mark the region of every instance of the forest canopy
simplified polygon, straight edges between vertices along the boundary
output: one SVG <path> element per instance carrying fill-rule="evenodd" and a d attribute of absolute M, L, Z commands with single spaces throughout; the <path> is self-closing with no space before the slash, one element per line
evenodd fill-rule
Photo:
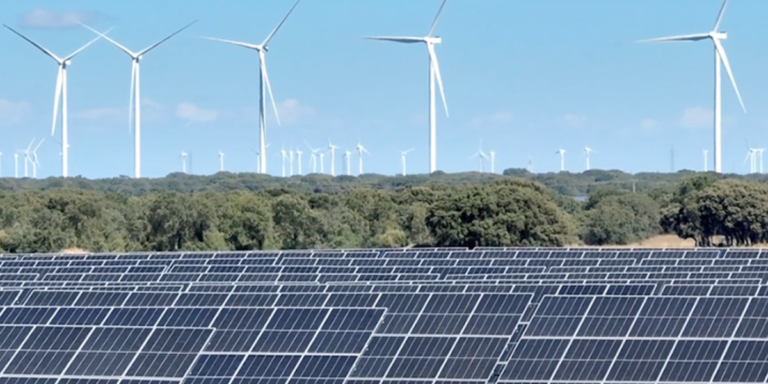
<path fill-rule="evenodd" d="M 137 251 L 236 250 L 432 246 L 546 246 L 631 244 L 666 232 L 695 242 L 699 245 L 752 245 L 768 241 L 768 187 L 758 175 L 747 180 L 736 176 L 680 172 L 673 174 L 626 174 L 619 171 L 590 171 L 583 173 L 534 174 L 512 168 L 499 175 L 472 173 L 399 176 L 364 175 L 360 177 L 316 175 L 279 178 L 262 175 L 221 173 L 211 176 L 170 175 L 159 179 L 113 179 L 91 180 L 80 178 L 0 179 L 0 249 L 4 252 L 58 252 L 66 248 L 119 252 Z"/>

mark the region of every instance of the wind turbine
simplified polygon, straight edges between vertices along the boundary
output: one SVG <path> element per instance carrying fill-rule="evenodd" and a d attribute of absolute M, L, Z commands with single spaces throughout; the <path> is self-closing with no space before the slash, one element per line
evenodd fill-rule
<path fill-rule="evenodd" d="M 333 145 L 329 138 L 328 151 L 329 155 L 330 153 L 330 170 L 331 176 L 335 176 L 335 150 L 338 149 L 338 146 Z"/>
<path fill-rule="evenodd" d="M 413 151 L 415 149 L 413 148 L 412 148 L 405 151 L 400 151 L 401 156 L 402 176 L 406 176 L 406 160 L 407 154 Z"/>
<path fill-rule="evenodd" d="M 495 173 L 495 155 L 496 155 L 495 151 L 491 150 L 489 153 L 490 161 L 490 169 L 491 173 Z"/>
<path fill-rule="evenodd" d="M 44 137 L 35 147 L 32 151 L 30 155 L 30 161 L 32 165 L 32 176 L 33 178 L 37 178 L 37 170 L 40 165 L 38 158 L 37 151 L 44 141 Z"/>
<path fill-rule="evenodd" d="M 26 149 L 21 151 L 24 156 L 24 177 L 27 178 L 29 174 L 28 171 L 28 165 L 31 160 L 31 151 L 33 144 L 34 146 L 35 139 L 34 137 Z"/>
<path fill-rule="evenodd" d="M 305 145 L 309 148 L 311 152 L 310 153 L 312 165 L 312 173 L 317 173 L 317 158 L 319 154 L 320 149 L 318 149 L 312 148 L 305 140 Z"/>
<path fill-rule="evenodd" d="M 756 148 L 755 150 L 757 154 L 759 163 L 759 166 L 758 173 L 762 174 L 763 172 L 763 154 L 765 150 L 764 148 Z"/>
<path fill-rule="evenodd" d="M 703 149 L 703 157 L 704 161 L 703 166 L 704 164 L 703 170 L 704 172 L 708 172 L 708 151 L 707 149 Z"/>
<path fill-rule="evenodd" d="M 488 160 L 488 156 L 481 150 L 483 149 L 479 149 L 479 151 L 474 154 L 470 156 L 470 159 L 477 157 L 479 159 L 480 167 L 480 173 L 484 172 L 484 160 Z"/>
<path fill-rule="evenodd" d="M 220 150 L 219 150 L 218 154 L 220 166 L 220 172 L 224 172 L 224 158 L 225 154 Z"/>
<path fill-rule="evenodd" d="M 187 159 L 188 155 L 186 151 L 182 151 L 179 157 L 181 159 L 182 167 L 182 173 L 187 173 Z"/>
<path fill-rule="evenodd" d="M 302 153 L 303 153 L 300 149 L 296 149 L 295 153 L 297 158 L 297 173 L 300 177 L 302 174 Z"/>
<path fill-rule="evenodd" d="M 586 161 L 586 169 L 587 171 L 591 169 L 590 166 L 590 154 L 595 151 L 594 150 L 587 146 L 585 146 L 584 154 Z"/>
<path fill-rule="evenodd" d="M 293 176 L 294 158 L 294 154 L 293 150 L 289 150 L 288 152 L 289 170 L 289 176 Z"/>
<path fill-rule="evenodd" d="M 132 61 L 131 84 L 129 107 L 129 132 L 133 122 L 134 126 L 134 178 L 141 178 L 141 121 L 140 76 L 140 62 L 147 53 L 181 32 L 197 22 L 197 19 L 155 43 L 144 49 L 137 52 L 133 52 L 109 37 L 87 25 L 80 23 L 82 25 L 111 43 L 131 57 Z"/>
<path fill-rule="evenodd" d="M 324 174 L 324 155 L 326 155 L 322 152 L 319 152 L 318 154 L 320 162 L 320 173 L 323 174 Z"/>
<path fill-rule="evenodd" d="M 371 155 L 369 151 L 362 145 L 360 141 L 359 140 L 356 149 L 359 160 L 359 176 L 363 174 L 363 153 L 365 153 L 369 155 Z"/>
<path fill-rule="evenodd" d="M 749 173 L 755 173 L 756 163 L 755 157 L 756 153 L 755 149 L 750 148 L 749 149 L 746 156 L 745 157 L 744 162 L 745 164 L 747 160 L 750 160 L 750 169 Z"/>
<path fill-rule="evenodd" d="M 283 149 L 281 149 L 279 153 L 280 157 L 281 155 L 282 165 L 282 177 L 285 178 L 286 176 L 286 168 L 287 152 Z"/>
<path fill-rule="evenodd" d="M 260 45 L 216 38 L 204 37 L 209 40 L 223 42 L 258 51 L 260 71 L 260 88 L 259 119 L 260 123 L 259 134 L 261 159 L 260 162 L 262 166 L 261 173 L 266 173 L 266 157 L 265 153 L 266 131 L 266 98 L 265 91 L 268 91 L 273 107 L 277 123 L 280 125 L 278 113 L 269 81 L 265 61 L 265 53 L 268 52 L 268 44 L 296 7 L 301 0 L 297 0 L 286 15 Z"/>
<path fill-rule="evenodd" d="M 352 151 L 346 150 L 343 155 L 346 161 L 346 174 L 347 176 L 351 176 L 351 161 Z"/>
<path fill-rule="evenodd" d="M 14 168 L 15 172 L 14 173 L 14 177 L 17 178 L 19 177 L 19 168 L 18 163 L 19 151 L 18 151 L 14 153 Z"/>
<path fill-rule="evenodd" d="M 727 39 L 727 32 L 722 31 L 718 31 L 721 22 L 728 2 L 728 0 L 724 0 L 719 12 L 713 28 L 711 32 L 705 33 L 673 36 L 646 40 L 640 42 L 682 42 L 680 41 L 693 42 L 708 39 L 712 41 L 715 50 L 714 101 L 714 154 L 715 172 L 720 173 L 722 172 L 721 164 L 722 160 L 721 143 L 721 122 L 722 118 L 721 109 L 721 62 L 725 68 L 743 110 L 746 113 L 745 107 L 739 92 L 727 57 L 721 41 Z"/>
<path fill-rule="evenodd" d="M 560 149 L 554 153 L 559 154 L 560 158 L 560 172 L 564 172 L 565 170 L 564 156 L 566 151 L 564 149 Z"/>
<path fill-rule="evenodd" d="M 530 173 L 534 172 L 533 171 L 533 162 L 532 157 L 529 152 L 528 158 L 527 169 L 527 171 Z"/>
<path fill-rule="evenodd" d="M 62 163 L 62 177 L 68 177 L 68 119 L 67 92 L 68 88 L 67 81 L 67 70 L 69 65 L 71 65 L 71 60 L 86 48 L 101 38 L 100 36 L 93 39 L 69 55 L 61 58 L 54 54 L 49 50 L 17 31 L 7 25 L 3 24 L 6 28 L 26 41 L 57 62 L 58 66 L 53 112 L 52 133 L 52 137 L 55 133 L 55 128 L 57 124 L 58 112 L 59 105 L 62 108 L 61 121 Z M 111 28 L 104 33 L 108 33 L 113 28 Z"/>
<path fill-rule="evenodd" d="M 429 56 L 429 172 L 432 173 L 437 170 L 436 163 L 436 122 L 435 99 L 435 77 L 437 81 L 446 114 L 448 117 L 448 109 L 446 101 L 437 57 L 433 45 L 441 43 L 441 37 L 437 36 L 433 36 L 437 23 L 448 0 L 443 0 L 436 16 L 426 36 L 424 37 L 400 37 L 382 36 L 364 37 L 364 39 L 387 41 L 402 43 L 425 43 L 427 47 Z"/>

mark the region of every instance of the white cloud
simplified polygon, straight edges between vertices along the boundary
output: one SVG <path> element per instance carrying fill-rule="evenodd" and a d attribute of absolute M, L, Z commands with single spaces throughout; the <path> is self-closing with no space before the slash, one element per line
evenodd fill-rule
<path fill-rule="evenodd" d="M 569 125 L 573 127 L 579 127 L 583 126 L 587 119 L 586 116 L 576 115 L 578 114 L 576 114 L 569 113 L 564 116 L 563 115 L 563 120 Z"/>
<path fill-rule="evenodd" d="M 41 7 L 35 7 L 21 16 L 19 23 L 22 27 L 38 29 L 60 29 L 80 27 L 79 22 L 90 24 L 94 22 L 98 16 L 97 12 L 81 11 L 65 11 L 61 12 Z"/>
<path fill-rule="evenodd" d="M 640 125 L 643 130 L 650 131 L 656 131 L 660 130 L 662 127 L 662 123 L 654 119 L 648 118 L 645 119 L 640 122 Z"/>
<path fill-rule="evenodd" d="M 200 123 L 211 122 L 216 120 L 219 116 L 219 112 L 213 109 L 207 109 L 200 107 L 193 103 L 189 102 L 183 102 L 178 105 L 176 111 L 176 116 L 189 122 Z"/>
<path fill-rule="evenodd" d="M 306 118 L 314 116 L 315 110 L 311 107 L 302 104 L 296 99 L 290 98 L 277 103 L 277 108 L 281 123 L 287 124 L 289 125 L 300 121 Z"/>
<path fill-rule="evenodd" d="M 128 106 L 122 107 L 98 107 L 74 112 L 70 115 L 76 119 L 91 121 L 116 121 L 123 120 L 127 121 L 129 116 L 128 111 Z M 166 109 L 164 105 L 149 98 L 142 98 L 141 103 L 142 106 L 141 113 L 142 122 L 149 122 L 162 120 L 165 117 Z"/>
<path fill-rule="evenodd" d="M 311 117 L 315 116 L 316 112 L 312 107 L 303 104 L 296 99 L 292 98 L 289 98 L 276 103 L 276 107 L 278 111 L 280 122 L 283 125 L 291 125 Z M 243 109 L 243 111 L 246 118 L 251 121 L 258 121 L 258 109 L 251 107 L 247 107 Z M 268 102 L 267 106 L 268 120 L 268 124 L 276 124 L 275 116 L 273 107 Z"/>
<path fill-rule="evenodd" d="M 20 123 L 26 120 L 26 118 L 30 116 L 32 112 L 31 106 L 25 101 L 16 102 L 4 99 L 0 99 L 0 123 L 7 124 L 15 124 Z"/>
<path fill-rule="evenodd" d="M 711 126 L 713 119 L 713 112 L 712 110 L 696 106 L 698 107 L 691 107 L 684 110 L 679 122 L 682 127 L 689 128 L 701 128 Z"/>

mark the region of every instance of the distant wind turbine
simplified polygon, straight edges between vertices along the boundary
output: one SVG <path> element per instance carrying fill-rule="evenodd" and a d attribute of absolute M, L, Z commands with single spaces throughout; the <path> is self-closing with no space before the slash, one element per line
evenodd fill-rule
<path fill-rule="evenodd" d="M 346 165 L 346 174 L 347 176 L 351 176 L 351 157 L 353 152 L 348 150 L 346 150 L 343 155 L 345 159 Z"/>
<path fill-rule="evenodd" d="M 359 141 L 356 147 L 357 155 L 358 153 L 359 165 L 359 176 L 363 174 L 363 153 L 365 153 L 369 155 L 371 155 L 369 151 L 362 145 L 360 141 Z"/>
<path fill-rule="evenodd" d="M 254 44 L 216 38 L 204 37 L 209 40 L 227 43 L 257 51 L 259 56 L 260 76 L 260 91 L 259 114 L 260 121 L 259 138 L 261 158 L 260 162 L 262 166 L 261 173 L 266 173 L 266 157 L 265 153 L 266 133 L 266 96 L 265 91 L 268 91 L 273 107 L 277 123 L 280 125 L 280 122 L 277 109 L 272 92 L 267 73 L 265 58 L 265 53 L 268 52 L 268 44 L 296 7 L 301 0 L 297 0 L 285 16 L 280 22 L 265 39 L 261 44 Z"/>
<path fill-rule="evenodd" d="M 709 33 L 692 34 L 658 38 L 640 41 L 642 42 L 694 42 L 708 39 L 712 41 L 715 49 L 715 75 L 714 80 L 715 84 L 714 113 L 714 159 L 715 167 L 714 171 L 718 173 L 722 173 L 721 130 L 721 122 L 722 118 L 721 109 L 721 62 L 725 68 L 743 110 L 746 113 L 745 107 L 739 92 L 725 51 L 720 41 L 727 39 L 727 32 L 717 31 L 720 25 L 729 0 L 724 0 L 719 12 L 713 28 Z"/>
<path fill-rule="evenodd" d="M 565 171 L 565 165 L 564 160 L 566 151 L 564 149 L 560 149 L 554 153 L 559 154 L 560 158 L 560 171 L 563 172 Z"/>
<path fill-rule="evenodd" d="M 182 167 L 182 173 L 187 173 L 187 159 L 188 155 L 186 151 L 182 151 L 179 157 L 181 159 Z"/>
<path fill-rule="evenodd" d="M 413 148 L 412 148 L 405 151 L 400 151 L 401 156 L 402 176 L 406 176 L 406 160 L 407 154 L 413 151 L 415 149 Z"/>
<path fill-rule="evenodd" d="M 400 43 L 425 43 L 427 47 L 429 56 L 429 172 L 432 173 L 437 170 L 436 163 L 436 122 L 435 99 L 435 79 L 436 77 L 445 110 L 446 116 L 448 116 L 448 109 L 446 101 L 437 57 L 433 45 L 441 43 L 441 37 L 433 35 L 439 19 L 448 0 L 443 0 L 436 16 L 426 36 L 424 37 L 403 37 L 381 36 L 365 37 L 364 39 L 388 41 Z"/>
<path fill-rule="evenodd" d="M 19 172 L 18 159 L 20 152 L 18 151 L 14 153 L 14 177 L 17 178 L 19 177 Z"/>
<path fill-rule="evenodd" d="M 218 154 L 220 166 L 220 172 L 224 172 L 224 158 L 225 154 L 220 150 L 219 150 Z"/>
<path fill-rule="evenodd" d="M 299 149 L 296 149 L 295 154 L 296 154 L 297 162 L 297 173 L 300 177 L 302 174 L 302 156 L 303 152 Z"/>
<path fill-rule="evenodd" d="M 335 150 L 338 149 L 338 146 L 333 145 L 329 138 L 328 145 L 328 152 L 330 155 L 330 172 L 331 176 L 335 176 Z"/>
<path fill-rule="evenodd" d="M 5 27 L 26 41 L 57 62 L 59 68 L 56 83 L 55 97 L 54 101 L 52 129 L 51 134 L 54 135 L 58 116 L 58 110 L 61 105 L 62 110 L 61 119 L 62 165 L 62 177 L 68 177 L 68 110 L 67 97 L 68 93 L 67 70 L 71 64 L 71 60 L 86 48 L 101 38 L 100 36 L 93 39 L 69 55 L 61 58 L 54 54 L 49 50 L 12 28 L 4 24 Z M 104 33 L 108 33 L 113 28 L 111 28 Z"/>
<path fill-rule="evenodd" d="M 318 153 L 320 164 L 320 173 L 323 174 L 324 174 L 324 157 L 325 153 L 321 152 Z"/>
<path fill-rule="evenodd" d="M 491 173 L 495 173 L 495 159 L 496 155 L 495 151 L 491 150 L 489 153 L 490 161 L 490 169 Z"/>
<path fill-rule="evenodd" d="M 286 161 L 288 157 L 286 150 L 282 149 L 281 149 L 279 153 L 281 157 L 281 161 L 282 177 L 285 178 L 286 176 Z"/>
<path fill-rule="evenodd" d="M 703 170 L 704 172 L 708 172 L 708 151 L 707 149 L 703 149 L 703 157 L 704 161 L 703 166 Z"/>
<path fill-rule="evenodd" d="M 311 146 L 305 141 L 306 146 L 310 149 L 310 154 L 311 158 L 310 160 L 312 164 L 312 173 L 317 173 L 317 166 L 318 156 L 320 153 L 320 149 L 316 149 Z"/>
<path fill-rule="evenodd" d="M 288 154 L 289 170 L 289 176 L 293 176 L 294 164 L 294 152 L 291 148 L 291 150 L 288 150 Z"/>
<path fill-rule="evenodd" d="M 40 166 L 39 160 L 38 158 L 37 151 L 44 141 L 44 137 L 35 147 L 32 151 L 30 157 L 30 161 L 32 165 L 32 174 L 33 178 L 37 178 L 37 171 Z"/>
<path fill-rule="evenodd" d="M 134 178 L 141 178 L 141 109 L 140 86 L 140 62 L 146 54 L 174 36 L 196 23 L 197 19 L 155 43 L 142 50 L 137 52 L 133 52 L 109 37 L 87 25 L 80 23 L 82 25 L 111 43 L 131 57 L 132 61 L 131 86 L 129 105 L 129 132 L 133 123 L 134 135 Z"/>
<path fill-rule="evenodd" d="M 586 169 L 587 171 L 591 169 L 590 166 L 590 154 L 595 151 L 591 148 L 587 146 L 585 146 L 584 154 L 586 161 Z"/>
<path fill-rule="evenodd" d="M 470 159 L 474 158 L 478 158 L 480 166 L 479 171 L 479 172 L 483 173 L 484 171 L 484 165 L 486 160 L 488 160 L 488 156 L 480 149 L 479 151 L 474 154 L 470 156 Z"/>

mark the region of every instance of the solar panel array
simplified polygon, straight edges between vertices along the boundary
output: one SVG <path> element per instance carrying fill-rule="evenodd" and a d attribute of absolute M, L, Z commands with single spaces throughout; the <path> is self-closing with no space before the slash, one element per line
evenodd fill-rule
<path fill-rule="evenodd" d="M 67 255 L 6 255 L 0 258 L 0 384 L 356 384 L 673 383 L 687 382 L 768 383 L 768 253 L 750 249 L 664 249 L 459 248 L 453 249 L 111 254 Z"/>

